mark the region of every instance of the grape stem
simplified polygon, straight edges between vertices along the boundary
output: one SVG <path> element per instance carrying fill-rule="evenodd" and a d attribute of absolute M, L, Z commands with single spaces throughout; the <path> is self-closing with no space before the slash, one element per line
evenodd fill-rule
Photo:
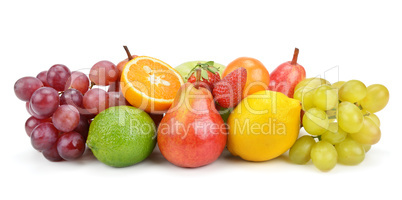
<path fill-rule="evenodd" d="M 293 58 L 291 62 L 291 65 L 296 65 L 297 63 L 298 56 L 299 52 L 299 49 L 297 48 L 295 48 Z"/>
<path fill-rule="evenodd" d="M 317 138 L 319 142 L 320 140 L 321 142 L 321 135 L 315 136 L 312 135 L 311 137 L 315 138 L 313 139 Z"/>
<path fill-rule="evenodd" d="M 370 116 L 370 113 L 369 112 L 363 115 L 365 117 L 366 116 Z"/>
<path fill-rule="evenodd" d="M 126 53 L 128 57 L 128 61 L 132 60 L 133 59 L 131 54 L 127 46 L 124 45 L 123 48 L 124 48 Z"/>
<path fill-rule="evenodd" d="M 363 107 L 357 102 L 355 103 L 354 104 L 361 110 L 363 110 Z"/>

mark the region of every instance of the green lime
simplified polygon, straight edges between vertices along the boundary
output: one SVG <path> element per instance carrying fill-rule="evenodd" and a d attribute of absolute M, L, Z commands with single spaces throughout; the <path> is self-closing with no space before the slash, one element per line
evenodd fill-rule
<path fill-rule="evenodd" d="M 148 114 L 142 110 L 131 106 L 118 106 L 109 108 L 100 113 L 95 117 L 90 126 L 87 142 L 88 147 L 90 148 L 97 159 L 107 165 L 115 167 L 124 167 L 132 165 L 142 161 L 150 155 L 154 148 L 156 143 L 156 131 L 154 122 Z"/>

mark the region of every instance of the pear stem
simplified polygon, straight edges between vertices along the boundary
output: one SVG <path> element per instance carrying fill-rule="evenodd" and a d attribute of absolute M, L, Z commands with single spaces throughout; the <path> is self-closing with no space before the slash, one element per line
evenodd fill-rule
<path fill-rule="evenodd" d="M 291 62 L 292 65 L 296 65 L 297 63 L 298 56 L 299 52 L 299 49 L 297 48 L 295 48 L 293 58 Z"/>
<path fill-rule="evenodd" d="M 196 78 L 195 87 L 197 89 L 199 89 L 199 84 L 201 77 L 201 69 L 199 68 L 198 67 L 195 71 L 196 75 L 195 73 Z"/>
<path fill-rule="evenodd" d="M 133 58 L 127 46 L 123 46 L 126 52 L 128 57 L 128 61 L 132 60 Z"/>

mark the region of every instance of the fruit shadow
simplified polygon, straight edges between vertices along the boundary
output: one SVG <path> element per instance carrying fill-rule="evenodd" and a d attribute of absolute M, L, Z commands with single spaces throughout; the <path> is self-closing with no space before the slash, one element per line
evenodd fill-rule
<path fill-rule="evenodd" d="M 170 164 L 163 156 L 160 152 L 157 146 L 156 146 L 152 153 L 143 161 L 133 165 L 125 168 L 130 168 L 142 165 L 148 165 L 149 163 L 153 165 L 153 164 L 162 165 L 168 165 Z M 89 148 L 86 148 L 85 152 L 84 153 L 79 159 L 73 161 L 77 165 L 98 164 L 100 163 Z M 112 168 L 115 168 L 105 165 L 104 166 Z"/>
<path fill-rule="evenodd" d="M 179 174 L 183 175 L 185 176 L 193 173 L 197 173 L 198 174 L 204 172 L 210 172 L 216 170 L 221 170 L 222 168 L 223 158 L 225 154 L 225 150 L 216 161 L 207 165 L 202 166 L 193 168 L 184 167 L 180 167 L 175 165 L 171 163 L 167 160 L 164 158 L 157 145 L 154 150 L 146 160 L 146 162 L 148 162 L 153 165 L 155 164 L 158 166 L 163 166 L 164 168 L 168 168 L 173 170 Z"/>
<path fill-rule="evenodd" d="M 90 163 L 98 162 L 92 151 L 87 147 L 84 153 L 80 158 L 75 161 L 75 162 L 83 164 Z"/>
<path fill-rule="evenodd" d="M 223 160 L 224 159 L 225 162 L 227 162 L 240 165 L 264 165 L 268 162 L 272 162 L 277 163 L 282 162 L 291 163 L 291 162 L 288 156 L 288 152 L 286 152 L 283 154 L 273 159 L 266 161 L 248 161 L 241 158 L 242 157 L 232 155 L 226 148 L 221 156 Z"/>
<path fill-rule="evenodd" d="M 151 162 L 158 165 L 165 165 L 170 164 L 163 156 L 160 151 L 158 147 L 158 146 L 157 144 L 153 151 L 146 160 L 147 162 Z"/>

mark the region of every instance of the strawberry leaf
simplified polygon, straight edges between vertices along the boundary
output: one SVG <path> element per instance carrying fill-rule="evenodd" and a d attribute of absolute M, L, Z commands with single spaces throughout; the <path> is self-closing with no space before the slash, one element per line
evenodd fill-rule
<path fill-rule="evenodd" d="M 207 70 L 215 74 L 216 73 L 220 71 L 215 67 L 211 66 L 207 68 Z"/>
<path fill-rule="evenodd" d="M 208 78 L 208 72 L 204 70 L 201 71 L 201 76 L 204 80 L 208 80 L 209 76 Z"/>
<path fill-rule="evenodd" d="M 214 66 L 214 61 L 209 61 L 205 63 L 205 65 Z"/>
<path fill-rule="evenodd" d="M 201 77 L 206 80 L 210 79 L 209 78 L 208 75 L 208 71 L 214 74 L 217 74 L 215 73 L 219 72 L 219 68 L 214 67 L 214 61 L 207 61 L 209 62 L 201 63 L 197 63 L 191 70 L 187 75 L 185 78 L 187 80 L 191 77 L 194 72 L 195 74 L 195 72 L 197 68 L 201 68 L 202 69 L 201 73 Z"/>

